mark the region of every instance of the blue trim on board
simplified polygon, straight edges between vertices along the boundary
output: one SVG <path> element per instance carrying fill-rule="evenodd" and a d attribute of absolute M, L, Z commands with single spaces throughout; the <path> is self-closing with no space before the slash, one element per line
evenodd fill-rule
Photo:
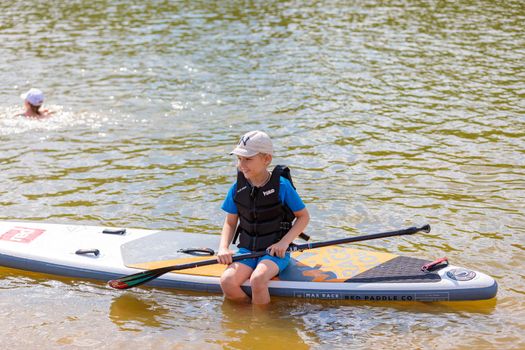
<path fill-rule="evenodd" d="M 0 254 L 0 265 L 11 268 L 33 272 L 37 272 L 67 277 L 72 277 L 93 279 L 102 280 L 108 280 L 122 276 L 118 274 L 105 272 L 103 271 L 74 267 L 29 259 Z"/>

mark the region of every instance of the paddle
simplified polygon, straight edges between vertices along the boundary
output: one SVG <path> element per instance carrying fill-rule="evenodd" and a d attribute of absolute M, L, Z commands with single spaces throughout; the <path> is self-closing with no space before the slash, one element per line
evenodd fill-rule
<path fill-rule="evenodd" d="M 108 284 L 115 289 L 126 289 L 141 285 L 159 277 L 168 272 L 216 264 L 219 262 L 215 259 L 201 261 L 184 264 L 168 266 L 144 271 L 109 281 Z M 287 251 L 300 251 L 328 246 L 355 242 L 402 235 L 408 235 L 416 233 L 420 231 L 430 232 L 430 227 L 428 224 L 420 227 L 411 227 L 406 229 L 367 235 L 318 242 L 308 243 L 297 245 L 291 245 Z M 232 257 L 233 261 L 237 261 L 245 259 L 259 257 L 265 255 L 267 251 L 260 251 L 247 254 L 237 255 Z"/>

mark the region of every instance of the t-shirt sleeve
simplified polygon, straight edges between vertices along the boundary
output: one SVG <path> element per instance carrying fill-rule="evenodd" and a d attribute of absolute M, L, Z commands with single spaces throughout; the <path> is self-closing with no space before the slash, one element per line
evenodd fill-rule
<path fill-rule="evenodd" d="M 288 179 L 281 177 L 280 182 L 280 196 L 281 201 L 287 205 L 293 212 L 300 211 L 306 207 L 296 190 L 292 186 Z"/>
<path fill-rule="evenodd" d="M 236 183 L 234 183 L 230 188 L 224 201 L 221 207 L 221 209 L 230 214 L 238 214 L 237 207 L 233 199 L 235 191 L 236 191 Z"/>

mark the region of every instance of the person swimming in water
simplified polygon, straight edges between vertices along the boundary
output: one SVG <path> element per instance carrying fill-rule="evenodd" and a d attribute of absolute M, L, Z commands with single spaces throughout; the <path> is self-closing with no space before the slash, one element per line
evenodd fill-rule
<path fill-rule="evenodd" d="M 36 88 L 32 88 L 20 96 L 24 101 L 24 112 L 17 115 L 18 116 L 22 116 L 30 118 L 42 119 L 51 116 L 52 112 L 47 109 L 43 109 L 42 107 L 44 100 L 44 95 L 42 91 Z"/>

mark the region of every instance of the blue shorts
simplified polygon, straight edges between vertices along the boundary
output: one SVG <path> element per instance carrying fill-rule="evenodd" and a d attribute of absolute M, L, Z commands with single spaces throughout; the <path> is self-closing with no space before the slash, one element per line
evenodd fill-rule
<path fill-rule="evenodd" d="M 273 262 L 277 265 L 279 269 L 280 274 L 288 265 L 290 261 L 290 252 L 286 252 L 284 259 L 276 256 L 272 256 L 268 254 L 262 256 L 257 258 L 252 258 L 236 261 L 248 266 L 255 270 L 256 266 L 263 260 L 269 260 Z M 245 248 L 240 248 L 236 255 L 244 254 L 253 253 L 253 252 Z"/>

